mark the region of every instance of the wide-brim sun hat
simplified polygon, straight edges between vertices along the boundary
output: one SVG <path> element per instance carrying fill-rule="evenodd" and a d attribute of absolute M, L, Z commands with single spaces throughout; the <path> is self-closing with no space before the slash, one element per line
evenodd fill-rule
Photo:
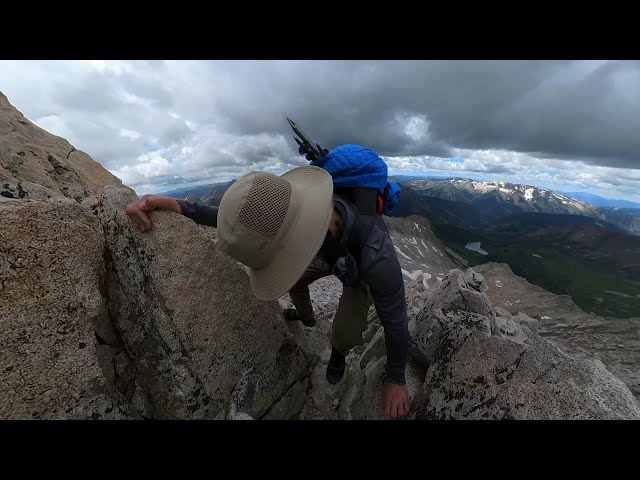
<path fill-rule="evenodd" d="M 333 209 L 333 183 L 331 175 L 324 169 L 312 165 L 292 169 L 279 176 L 264 172 L 250 172 L 243 176 L 225 192 L 218 210 L 217 230 L 218 243 L 225 252 L 248 267 L 251 288 L 256 297 L 262 300 L 276 300 L 290 290 L 304 273 L 321 247 L 328 231 Z"/>

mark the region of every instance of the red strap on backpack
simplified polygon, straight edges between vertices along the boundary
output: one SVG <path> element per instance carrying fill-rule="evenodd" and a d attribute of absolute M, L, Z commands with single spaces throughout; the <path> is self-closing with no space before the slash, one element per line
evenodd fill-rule
<path fill-rule="evenodd" d="M 382 196 L 378 193 L 377 198 L 378 202 L 377 203 L 377 208 L 376 210 L 378 215 L 382 215 L 383 209 L 383 200 Z"/>

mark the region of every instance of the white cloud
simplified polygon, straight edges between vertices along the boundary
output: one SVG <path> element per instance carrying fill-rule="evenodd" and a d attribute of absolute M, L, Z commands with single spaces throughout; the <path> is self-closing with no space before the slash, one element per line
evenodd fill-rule
<path fill-rule="evenodd" d="M 156 178 L 162 178 L 171 173 L 172 169 L 170 161 L 154 152 L 149 154 L 143 154 L 137 158 L 137 163 L 133 165 L 126 165 L 112 172 L 123 181 L 123 183 L 130 185 L 137 185 Z"/>
<path fill-rule="evenodd" d="M 119 92 L 119 96 L 123 102 L 129 105 L 142 107 L 149 108 L 152 106 L 152 101 L 149 99 L 140 97 L 134 94 L 124 91 Z"/>
<path fill-rule="evenodd" d="M 43 129 L 53 134 L 64 138 L 68 140 L 73 137 L 73 133 L 71 129 L 67 126 L 65 122 L 60 116 L 56 115 L 48 115 L 34 120 L 34 123 Z"/>
<path fill-rule="evenodd" d="M 135 66 L 125 61 L 115 61 L 111 60 L 107 61 L 101 60 L 88 60 L 87 63 L 93 68 L 97 71 L 103 74 L 106 73 L 110 73 L 119 76 L 126 74 L 130 74 L 134 72 Z"/>
<path fill-rule="evenodd" d="M 143 136 L 138 132 L 132 130 L 124 129 L 120 129 L 119 134 L 123 137 L 133 140 L 135 140 Z"/>
<path fill-rule="evenodd" d="M 420 142 L 425 140 L 428 138 L 429 122 L 426 115 L 414 114 L 410 114 L 399 120 L 404 124 L 404 132 L 413 142 Z"/>

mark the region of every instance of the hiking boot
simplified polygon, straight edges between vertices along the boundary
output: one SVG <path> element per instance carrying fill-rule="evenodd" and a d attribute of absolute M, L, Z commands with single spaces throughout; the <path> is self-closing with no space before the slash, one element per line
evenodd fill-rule
<path fill-rule="evenodd" d="M 283 315 L 286 321 L 299 321 L 307 327 L 312 327 L 316 324 L 315 319 L 308 320 L 302 319 L 295 308 L 288 308 L 283 310 Z"/>
<path fill-rule="evenodd" d="M 342 378 L 344 374 L 346 364 L 345 357 L 341 354 L 333 347 L 332 348 L 331 356 L 328 363 L 326 373 L 326 377 L 329 383 L 333 385 L 337 384 Z"/>

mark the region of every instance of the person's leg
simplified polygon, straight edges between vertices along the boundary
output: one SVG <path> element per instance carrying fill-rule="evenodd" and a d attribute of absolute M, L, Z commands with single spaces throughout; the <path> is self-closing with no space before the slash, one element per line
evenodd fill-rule
<path fill-rule="evenodd" d="M 316 280 L 330 274 L 329 266 L 321 255 L 317 255 L 312 262 L 303 275 L 289 292 L 293 305 L 294 303 L 295 309 L 286 309 L 282 312 L 287 320 L 300 320 L 307 326 L 311 326 L 315 325 L 315 320 L 311 301 L 308 286 Z"/>
<path fill-rule="evenodd" d="M 369 288 L 364 282 L 359 282 L 355 288 L 344 287 L 343 291 L 333 323 L 331 339 L 332 346 L 342 355 L 346 356 L 351 348 L 363 344 L 362 333 L 366 330 L 368 323 L 368 312 L 372 301 Z"/>
<path fill-rule="evenodd" d="M 356 287 L 344 287 L 337 311 L 334 319 L 331 337 L 332 353 L 327 369 L 327 378 L 330 383 L 335 384 L 342 378 L 345 366 L 345 357 L 351 348 L 363 343 L 362 333 L 366 330 L 368 323 L 368 313 L 372 300 L 369 288 L 364 282 L 360 282 Z"/>

